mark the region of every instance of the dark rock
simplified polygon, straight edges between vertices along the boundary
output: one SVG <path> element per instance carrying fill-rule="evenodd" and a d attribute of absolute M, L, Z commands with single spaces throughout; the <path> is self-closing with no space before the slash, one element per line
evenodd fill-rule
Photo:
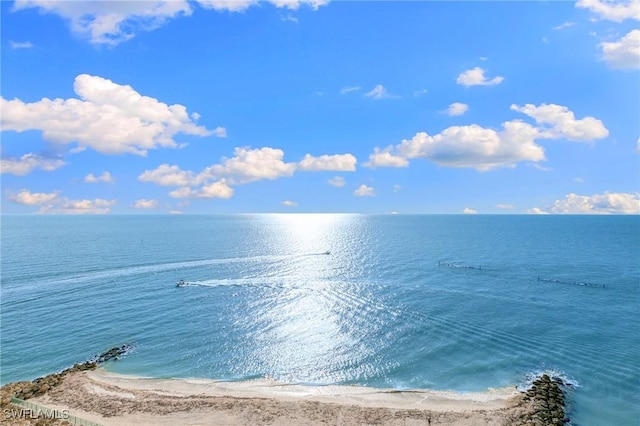
<path fill-rule="evenodd" d="M 57 386 L 61 384 L 65 376 L 69 373 L 96 369 L 99 364 L 114 359 L 118 359 L 118 357 L 126 354 L 133 348 L 129 345 L 121 345 L 123 346 L 113 348 L 81 364 L 77 363 L 63 371 L 35 379 L 31 382 L 21 382 L 18 392 L 13 391 L 12 394 L 16 397 L 23 400 L 42 395 Z"/>
<path fill-rule="evenodd" d="M 563 381 L 554 377 L 553 379 L 545 374 L 533 381 L 531 386 L 524 394 L 522 398 L 523 404 L 527 404 L 527 409 L 511 424 L 520 426 L 525 425 L 563 426 L 569 421 L 564 411 L 565 396 L 561 386 L 565 385 Z"/>
<path fill-rule="evenodd" d="M 124 344 L 118 347 L 115 347 L 108 350 L 95 357 L 90 361 L 100 364 L 112 360 L 117 360 L 120 356 L 125 355 L 133 348 L 129 345 Z"/>

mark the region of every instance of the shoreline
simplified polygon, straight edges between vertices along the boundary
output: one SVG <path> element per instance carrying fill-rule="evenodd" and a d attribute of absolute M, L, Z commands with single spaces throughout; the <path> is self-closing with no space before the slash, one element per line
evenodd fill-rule
<path fill-rule="evenodd" d="M 505 401 L 522 394 L 513 386 L 496 389 L 492 388 L 479 392 L 459 392 L 446 390 L 381 388 L 353 385 L 312 385 L 280 382 L 272 379 L 256 379 L 231 381 L 202 378 L 158 378 L 116 373 L 99 368 L 86 372 L 87 379 L 103 384 L 136 391 L 163 392 L 178 397 L 191 396 L 196 394 L 216 397 L 227 396 L 238 398 L 270 398 L 294 401 L 307 400 L 329 403 L 351 404 L 366 407 L 375 407 L 399 409 L 412 408 L 430 409 L 447 408 L 453 411 L 465 411 L 471 408 L 496 409 L 503 408 Z"/>
<path fill-rule="evenodd" d="M 104 425 L 194 425 L 198 424 L 243 425 L 251 424 L 306 425 L 334 424 L 338 425 L 361 424 L 398 425 L 402 424 L 429 425 L 497 425 L 512 424 L 531 408 L 520 392 L 513 387 L 476 392 L 460 393 L 451 391 L 382 389 L 357 386 L 329 385 L 318 386 L 281 383 L 266 379 L 232 382 L 193 378 L 181 379 L 167 379 L 149 378 L 113 373 L 99 368 L 89 370 L 68 372 L 60 384 L 43 394 L 29 399 L 33 403 L 52 409 L 67 410 L 72 415 Z"/>

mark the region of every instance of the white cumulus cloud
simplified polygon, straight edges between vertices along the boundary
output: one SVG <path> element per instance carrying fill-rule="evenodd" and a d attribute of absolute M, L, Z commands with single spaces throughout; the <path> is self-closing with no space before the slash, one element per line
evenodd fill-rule
<path fill-rule="evenodd" d="M 353 195 L 361 197 L 365 196 L 369 196 L 372 197 L 376 195 L 373 187 L 370 187 L 364 184 L 361 184 L 353 193 Z"/>
<path fill-rule="evenodd" d="M 97 182 L 113 183 L 114 179 L 110 172 L 106 171 L 99 176 L 96 176 L 91 173 L 86 176 L 85 175 L 84 181 L 88 183 L 99 183 Z"/>
<path fill-rule="evenodd" d="M 213 198 L 228 199 L 233 196 L 234 190 L 227 183 L 225 179 L 221 179 L 221 180 L 203 185 L 199 188 L 195 189 L 188 187 L 182 187 L 169 193 L 170 196 L 176 198 L 186 198 L 190 199 L 194 198 L 199 199 L 208 199 Z"/>
<path fill-rule="evenodd" d="M 401 156 L 395 155 L 392 152 L 393 148 L 394 147 L 390 146 L 382 150 L 377 147 L 374 148 L 374 152 L 369 156 L 369 161 L 365 162 L 363 166 L 371 168 L 384 167 L 398 167 L 396 168 L 406 167 L 409 165 L 409 161 L 405 158 Z"/>
<path fill-rule="evenodd" d="M 292 176 L 296 169 L 296 163 L 288 163 L 283 160 L 284 156 L 284 150 L 268 147 L 256 149 L 238 147 L 234 149 L 234 156 L 230 158 L 224 158 L 221 164 L 217 164 L 209 167 L 203 172 L 203 176 L 218 177 L 227 177 L 232 184 L 240 184 L 264 179 L 273 180 L 283 177 Z"/>
<path fill-rule="evenodd" d="M 606 137 L 609 133 L 601 121 L 593 117 L 576 119 L 574 113 L 564 106 L 543 104 L 539 106 L 528 104 L 522 107 L 512 104 L 511 109 L 524 113 L 534 119 L 538 127 L 533 126 L 520 120 L 515 120 L 504 122 L 501 130 L 483 127 L 476 124 L 461 126 L 452 126 L 433 136 L 421 131 L 409 139 L 404 139 L 400 144 L 388 147 L 382 150 L 376 147 L 368 162 L 363 165 L 370 167 L 405 167 L 410 159 L 423 158 L 441 166 L 461 168 L 474 168 L 480 171 L 485 171 L 502 167 L 514 167 L 518 162 L 528 161 L 536 163 L 545 160 L 544 148 L 536 143 L 536 139 L 557 139 L 561 138 L 580 141 L 590 141 Z"/>
<path fill-rule="evenodd" d="M 19 158 L 4 158 L 0 160 L 0 174 L 11 174 L 19 176 L 27 175 L 37 168 L 48 172 L 58 169 L 66 164 L 62 159 L 45 157 L 37 154 L 30 153 L 24 155 Z"/>
<path fill-rule="evenodd" d="M 527 214 L 532 214 L 543 215 L 550 214 L 538 207 L 535 207 L 526 211 Z"/>
<path fill-rule="evenodd" d="M 621 22 L 627 19 L 640 20 L 640 0 L 617 1 L 585 0 L 578 0 L 575 7 L 587 9 L 604 19 L 616 22 Z"/>
<path fill-rule="evenodd" d="M 137 199 L 134 204 L 134 208 L 139 209 L 151 209 L 156 208 L 159 206 L 159 202 L 157 200 L 151 199 Z"/>
<path fill-rule="evenodd" d="M 575 141 L 590 141 L 603 138 L 608 136 L 609 132 L 601 121 L 593 117 L 587 117 L 580 119 L 576 119 L 574 113 L 565 106 L 550 104 L 542 104 L 538 106 L 527 104 L 521 107 L 514 104 L 511 109 L 527 115 L 533 118 L 537 124 L 545 126 L 539 129 L 540 133 L 539 137 L 553 139 L 560 138 L 564 138 Z"/>
<path fill-rule="evenodd" d="M 76 200 L 70 200 L 66 198 L 59 198 L 53 204 L 43 205 L 38 213 L 66 214 L 106 214 L 110 212 L 110 208 L 117 202 L 114 200 L 108 200 L 97 198 L 92 200 L 88 199 Z"/>
<path fill-rule="evenodd" d="M 23 190 L 15 194 L 9 194 L 9 200 L 19 204 L 32 206 L 33 205 L 40 205 L 49 203 L 58 197 L 58 195 L 56 192 L 50 193 L 33 193 L 27 190 Z"/>
<path fill-rule="evenodd" d="M 60 99 L 52 99 L 45 98 L 33 103 L 25 103 L 19 99 L 7 100 L 0 98 L 0 105 L 2 110 L 1 125 L 2 131 L 16 131 L 41 130 L 45 140 L 58 144 L 76 144 L 81 148 L 89 147 L 103 154 L 114 154 L 131 153 L 139 155 L 146 155 L 149 149 L 178 146 L 172 137 L 179 133 L 204 136 L 214 133 L 195 124 L 188 115 L 185 107 L 178 104 L 168 105 L 153 98 L 141 95 L 128 85 L 120 85 L 101 77 L 82 74 L 76 77 L 73 88 L 80 98 Z M 219 134 L 218 128 L 215 133 Z"/>
<path fill-rule="evenodd" d="M 9 195 L 9 200 L 16 203 L 29 206 L 40 206 L 39 213 L 48 214 L 105 214 L 110 212 L 110 208 L 117 202 L 114 200 L 108 200 L 97 198 L 92 200 L 88 199 L 74 200 L 59 196 L 58 192 L 48 193 L 33 193 L 27 190 L 23 190 L 18 193 Z"/>
<path fill-rule="evenodd" d="M 555 201 L 550 211 L 554 213 L 567 214 L 640 214 L 640 193 L 616 193 L 606 192 L 604 193 L 585 196 L 573 193 L 566 195 L 564 199 Z"/>
<path fill-rule="evenodd" d="M 463 210 L 463 213 L 466 214 L 477 214 L 478 212 L 477 210 L 467 207 L 466 206 Z"/>
<path fill-rule="evenodd" d="M 640 69 L 640 30 L 634 29 L 618 40 L 613 42 L 603 42 L 598 45 L 602 53 L 602 57 L 613 69 Z"/>
<path fill-rule="evenodd" d="M 221 162 L 207 167 L 199 173 L 182 169 L 176 165 L 163 164 L 152 170 L 146 170 L 138 176 L 138 181 L 154 183 L 161 186 L 180 187 L 168 193 L 174 198 L 230 198 L 233 194 L 233 186 L 246 184 L 261 180 L 274 180 L 285 177 L 291 177 L 296 171 L 305 172 L 332 171 L 354 171 L 357 160 L 352 154 L 346 154 L 324 155 L 316 157 L 308 154 L 299 162 L 285 162 L 284 157 L 284 151 L 280 149 L 265 147 L 254 149 L 246 147 L 236 147 L 234 151 L 234 156 L 229 158 L 223 157 Z M 336 177 L 328 181 L 335 186 L 344 186 L 344 180 L 340 177 Z"/>
<path fill-rule="evenodd" d="M 289 207 L 293 207 L 298 205 L 298 203 L 293 201 L 287 200 L 281 202 L 281 205 Z"/>
<path fill-rule="evenodd" d="M 233 196 L 234 191 L 227 183 L 225 179 L 221 179 L 221 180 L 203 185 L 198 192 L 197 195 L 198 198 L 216 198 L 227 199 Z"/>
<path fill-rule="evenodd" d="M 347 153 L 348 154 L 323 155 L 316 157 L 306 153 L 305 157 L 298 164 L 298 170 L 303 171 L 356 171 L 357 158 L 351 154 Z"/>
<path fill-rule="evenodd" d="M 482 127 L 478 125 L 457 126 L 449 127 L 433 137 L 424 132 L 417 133 L 413 138 L 403 141 L 395 147 L 397 154 L 407 159 L 418 158 L 425 158 L 441 166 L 460 168 L 474 168 L 481 171 L 485 171 L 501 167 L 513 167 L 520 161 L 541 161 L 545 159 L 543 148 L 535 143 L 534 139 L 537 134 L 536 129 L 529 124 L 518 121 L 504 122 L 502 131 Z"/>
<path fill-rule="evenodd" d="M 179 166 L 175 165 L 162 164 L 153 170 L 145 170 L 137 179 L 143 182 L 150 182 L 162 186 L 188 186 L 197 183 L 194 179 L 193 173 L 189 171 L 180 170 Z"/>
<path fill-rule="evenodd" d="M 463 103 L 462 103 L 457 102 L 450 104 L 447 110 L 447 114 L 450 116 L 459 116 L 463 115 L 467 110 L 468 112 L 469 107 L 467 104 Z"/>
<path fill-rule="evenodd" d="M 474 68 L 463 72 L 457 77 L 456 83 L 467 87 L 480 85 L 481 86 L 491 86 L 500 84 L 505 79 L 501 76 L 496 76 L 489 80 L 485 75 L 485 70 L 479 67 Z"/>

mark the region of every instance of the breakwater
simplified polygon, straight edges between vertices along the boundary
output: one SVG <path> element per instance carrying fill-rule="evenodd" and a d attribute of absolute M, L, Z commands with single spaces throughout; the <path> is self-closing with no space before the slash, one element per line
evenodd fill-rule
<path fill-rule="evenodd" d="M 564 284 L 587 287 L 596 288 L 606 288 L 605 284 L 596 283 L 580 281 L 576 281 L 560 279 L 537 276 L 535 281 L 542 282 Z M 483 269 L 481 265 L 476 266 L 438 261 L 438 267 L 456 268 L 461 269 L 477 270 L 479 271 Z"/>
<path fill-rule="evenodd" d="M 523 399 L 526 409 L 516 417 L 511 419 L 512 426 L 530 425 L 541 426 L 563 426 L 570 423 L 565 411 L 565 394 L 562 388 L 569 385 L 563 382 L 562 379 L 556 377 L 552 378 L 548 374 L 545 374 L 533 381 L 531 386 L 524 395 Z"/>
<path fill-rule="evenodd" d="M 116 360 L 132 351 L 134 346 L 126 344 L 112 348 L 82 363 L 78 363 L 58 373 L 55 373 L 30 381 L 11 383 L 2 387 L 2 396 L 0 400 L 0 405 L 4 406 L 10 402 L 10 399 L 14 397 L 23 400 L 43 395 L 48 391 L 60 385 L 66 375 L 70 373 L 96 369 L 99 365 L 112 360 Z"/>
<path fill-rule="evenodd" d="M 442 267 L 455 268 L 467 269 L 482 270 L 482 266 L 481 265 L 477 266 L 468 265 L 464 265 L 452 263 L 443 262 L 439 261 L 438 265 Z"/>
<path fill-rule="evenodd" d="M 581 286 L 597 288 L 605 288 L 605 284 L 589 283 L 590 282 L 572 281 L 564 280 L 549 278 L 540 277 L 538 276 L 536 281 L 564 284 L 574 285 Z"/>

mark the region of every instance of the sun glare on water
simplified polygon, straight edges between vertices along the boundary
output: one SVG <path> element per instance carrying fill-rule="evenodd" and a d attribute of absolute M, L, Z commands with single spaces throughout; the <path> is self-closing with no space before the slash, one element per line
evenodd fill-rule
<path fill-rule="evenodd" d="M 346 379 L 339 372 L 344 371 L 340 366 L 356 363 L 368 354 L 357 345 L 361 335 L 366 332 L 349 321 L 352 315 L 350 301 L 361 299 L 358 286 L 338 277 L 337 272 L 348 254 L 340 251 L 342 229 L 350 219 L 350 215 L 310 214 L 284 214 L 273 216 L 274 221 L 283 225 L 275 227 L 280 231 L 272 238 L 282 246 L 282 251 L 293 254 L 281 264 L 277 280 L 279 285 L 271 291 L 264 292 L 253 303 L 255 321 L 258 326 L 252 336 L 255 341 L 254 361 L 264 370 L 273 372 L 280 380 L 303 381 L 320 383 Z"/>

